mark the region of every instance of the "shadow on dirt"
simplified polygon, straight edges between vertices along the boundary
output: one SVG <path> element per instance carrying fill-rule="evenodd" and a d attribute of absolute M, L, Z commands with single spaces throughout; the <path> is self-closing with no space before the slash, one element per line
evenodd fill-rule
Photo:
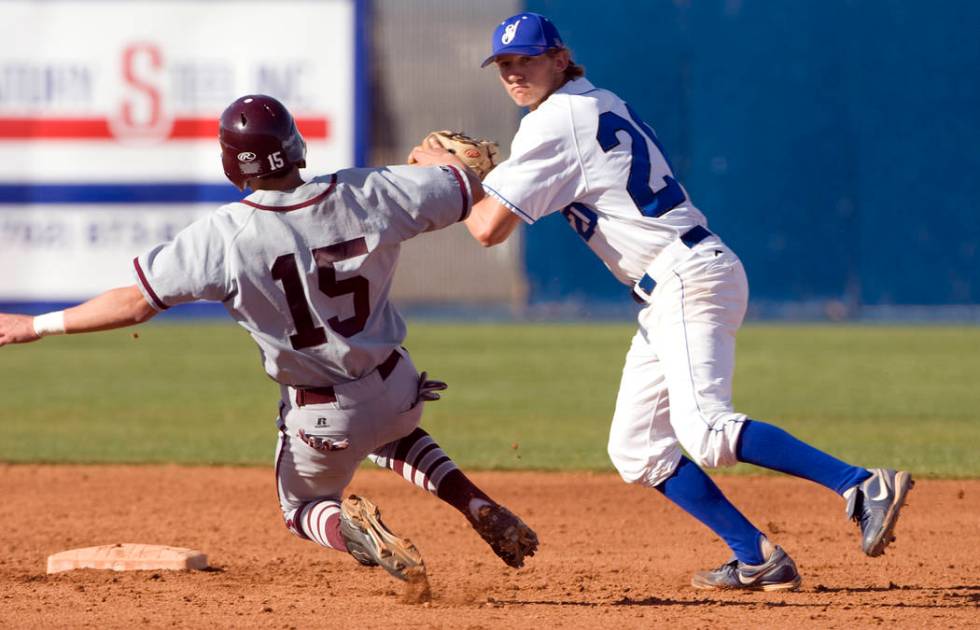
<path fill-rule="evenodd" d="M 702 598 L 692 599 L 680 599 L 655 597 L 635 598 L 626 597 L 612 601 L 540 600 L 518 599 L 505 600 L 499 599 L 493 602 L 499 605 L 529 605 L 587 607 L 702 607 L 706 606 L 760 608 L 824 608 L 851 604 L 846 597 L 814 601 L 793 601 L 794 593 L 779 593 L 780 600 L 769 599 L 773 594 L 757 593 L 737 593 L 754 599 L 735 600 Z M 810 596 L 816 593 L 843 595 L 895 591 L 915 591 L 931 594 L 946 601 L 935 603 L 917 603 L 901 601 L 891 602 L 881 601 L 870 604 L 863 601 L 860 606 L 874 608 L 909 608 L 928 609 L 957 608 L 961 606 L 975 606 L 980 599 L 980 594 L 970 591 L 980 591 L 980 585 L 963 585 L 943 587 L 899 586 L 892 584 L 887 587 L 836 587 L 832 588 L 819 585 L 815 588 L 801 591 L 799 595 Z"/>

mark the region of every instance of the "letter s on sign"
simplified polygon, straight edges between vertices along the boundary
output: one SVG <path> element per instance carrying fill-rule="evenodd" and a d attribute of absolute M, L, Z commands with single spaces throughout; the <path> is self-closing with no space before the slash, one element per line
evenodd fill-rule
<path fill-rule="evenodd" d="M 150 129 L 160 124 L 162 113 L 161 95 L 158 87 L 149 81 L 150 77 L 140 74 L 140 71 L 159 71 L 163 65 L 163 56 L 158 46 L 148 43 L 136 43 L 128 46 L 124 49 L 122 57 L 122 66 L 124 82 L 138 92 L 142 94 L 146 101 L 142 109 L 145 113 L 137 123 L 136 106 L 132 100 L 125 100 L 122 105 L 122 121 L 126 127 Z"/>

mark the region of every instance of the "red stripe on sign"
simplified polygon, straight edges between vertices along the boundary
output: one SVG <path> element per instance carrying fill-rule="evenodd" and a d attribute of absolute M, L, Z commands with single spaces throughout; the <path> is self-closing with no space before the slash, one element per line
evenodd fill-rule
<path fill-rule="evenodd" d="M 0 118 L 0 140 L 33 140 L 37 139 L 58 140 L 100 140 L 111 139 L 119 135 L 126 135 L 124 130 L 115 134 L 106 118 Z M 166 139 L 182 140 L 187 139 L 216 139 L 218 135 L 218 118 L 175 118 Z M 329 121 L 325 118 L 308 118 L 296 118 L 297 126 L 301 134 L 308 140 L 326 140 L 330 133 Z M 141 128 L 134 128 L 132 136 L 145 136 L 148 131 Z"/>
<path fill-rule="evenodd" d="M 111 137 L 108 123 L 106 119 L 47 119 L 25 118 L 0 118 L 0 139 L 19 140 L 38 138 L 61 139 L 98 139 Z"/>
<path fill-rule="evenodd" d="M 217 120 L 212 118 L 179 118 L 174 120 L 169 136 L 170 139 L 186 139 L 217 138 L 219 131 L 219 125 Z"/>
<path fill-rule="evenodd" d="M 326 140 L 330 135 L 330 129 L 329 120 L 325 118 L 297 118 L 295 121 L 300 132 L 306 140 Z"/>

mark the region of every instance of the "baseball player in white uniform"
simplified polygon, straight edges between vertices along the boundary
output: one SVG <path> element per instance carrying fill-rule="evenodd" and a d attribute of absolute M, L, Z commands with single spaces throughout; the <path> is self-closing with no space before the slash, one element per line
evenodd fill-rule
<path fill-rule="evenodd" d="M 464 220 L 483 193 L 477 177 L 458 160 L 434 167 L 397 166 L 372 169 L 349 169 L 303 181 L 299 169 L 305 166 L 305 144 L 285 106 L 269 96 L 251 95 L 236 99 L 220 117 L 220 141 L 225 174 L 238 187 L 255 191 L 190 225 L 169 242 L 157 246 L 133 260 L 134 285 L 107 292 L 74 308 L 40 316 L 0 315 L 0 345 L 29 342 L 51 334 L 88 332 L 138 324 L 177 304 L 198 300 L 220 301 L 259 346 L 266 373 L 281 386 L 276 464 L 279 500 L 286 524 L 292 533 L 328 548 L 346 551 L 364 565 L 379 565 L 400 579 L 416 578 L 425 565 L 415 546 L 386 528 L 375 505 L 361 496 L 340 500 L 357 467 L 367 457 L 456 507 L 508 566 L 518 567 L 537 549 L 537 536 L 521 520 L 474 485 L 419 425 L 425 400 L 436 400 L 445 384 L 419 375 L 401 344 L 407 332 L 404 321 L 388 298 L 402 240 Z"/>
<path fill-rule="evenodd" d="M 798 588 L 801 579 L 792 559 L 751 524 L 725 497 L 700 467 L 728 466 L 742 461 L 810 479 L 844 496 L 848 516 L 859 522 L 864 552 L 877 557 L 893 538 L 893 528 L 912 481 L 908 472 L 854 467 L 804 444 L 780 429 L 735 411 L 731 402 L 736 336 L 746 310 L 749 289 L 740 258 L 709 228 L 705 217 L 678 181 L 653 130 L 629 105 L 612 92 L 595 87 L 584 76 L 584 68 L 574 63 L 555 26 L 544 16 L 525 12 L 504 20 L 493 33 L 492 54 L 482 65 L 496 64 L 503 87 L 516 104 L 531 111 L 522 119 L 508 158 L 489 173 L 483 183 L 488 196 L 476 203 L 465 225 L 484 247 L 502 243 L 522 220 L 531 226 L 545 215 L 561 211 L 572 228 L 643 306 L 638 316 L 639 328 L 627 354 L 608 443 L 609 457 L 625 481 L 655 488 L 710 528 L 728 544 L 736 556 L 717 569 L 696 573 L 691 584 L 700 589 L 788 590 Z M 416 155 L 421 163 L 438 163 Z"/>

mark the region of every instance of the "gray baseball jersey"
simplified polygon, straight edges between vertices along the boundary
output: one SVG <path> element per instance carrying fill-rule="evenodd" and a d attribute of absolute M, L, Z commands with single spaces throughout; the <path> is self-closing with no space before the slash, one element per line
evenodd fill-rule
<path fill-rule="evenodd" d="M 297 386 L 333 385 L 360 378 L 384 361 L 406 336 L 406 324 L 388 298 L 402 241 L 427 231 L 442 228 L 464 219 L 470 211 L 472 195 L 467 178 L 455 168 L 397 166 L 375 169 L 350 169 L 313 179 L 291 191 L 256 191 L 241 201 L 228 204 L 184 229 L 170 242 L 157 246 L 133 260 L 137 284 L 149 303 L 158 310 L 194 300 L 219 301 L 258 344 L 267 374 L 281 384 Z"/>

